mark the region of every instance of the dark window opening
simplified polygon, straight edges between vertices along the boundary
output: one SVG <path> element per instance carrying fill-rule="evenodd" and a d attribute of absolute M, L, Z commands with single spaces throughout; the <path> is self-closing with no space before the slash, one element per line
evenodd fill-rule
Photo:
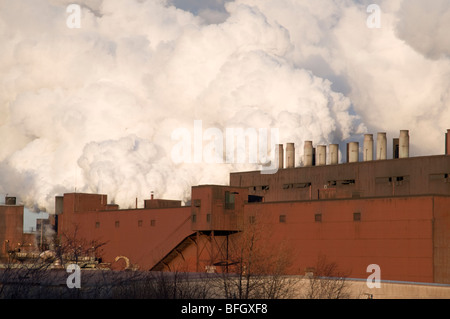
<path fill-rule="evenodd" d="M 206 221 L 209 222 L 211 221 L 211 214 L 207 214 L 206 217 Z"/>
<path fill-rule="evenodd" d="M 194 199 L 193 202 L 194 207 L 200 207 L 201 205 L 201 200 L 199 199 Z"/>
<path fill-rule="evenodd" d="M 328 181 L 328 186 L 334 186 L 347 185 L 351 185 L 355 184 L 356 181 L 353 179 L 350 179 L 346 180 L 338 180 Z"/>
<path fill-rule="evenodd" d="M 281 223 L 285 223 L 286 221 L 286 215 L 280 215 L 279 218 L 279 222 Z"/>
<path fill-rule="evenodd" d="M 284 189 L 289 189 L 302 188 L 306 188 L 312 185 L 310 184 L 312 183 L 307 182 L 309 183 L 295 183 L 283 184 L 282 187 Z"/>
<path fill-rule="evenodd" d="M 100 228 L 100 222 L 96 222 L 95 224 L 95 228 Z"/>
<path fill-rule="evenodd" d="M 315 214 L 314 218 L 315 216 L 315 222 L 322 222 L 322 214 Z"/>
<path fill-rule="evenodd" d="M 234 209 L 235 207 L 235 193 L 234 193 L 227 191 L 225 193 L 225 209 Z"/>
<path fill-rule="evenodd" d="M 118 228 L 120 227 L 120 222 L 119 221 L 115 221 L 115 227 Z"/>
<path fill-rule="evenodd" d="M 196 223 L 197 215 L 195 214 L 193 214 L 191 219 L 193 223 Z"/>
<path fill-rule="evenodd" d="M 263 202 L 264 197 L 263 196 L 249 195 L 248 196 L 248 203 L 257 202 Z"/>
<path fill-rule="evenodd" d="M 138 220 L 138 227 L 142 227 L 143 225 L 143 221 L 142 220 Z"/>
<path fill-rule="evenodd" d="M 151 220 L 150 224 L 151 226 L 155 226 L 156 224 L 156 220 Z"/>
<path fill-rule="evenodd" d="M 353 213 L 353 220 L 356 221 L 360 221 L 361 219 L 361 214 L 360 212 L 357 212 Z"/>

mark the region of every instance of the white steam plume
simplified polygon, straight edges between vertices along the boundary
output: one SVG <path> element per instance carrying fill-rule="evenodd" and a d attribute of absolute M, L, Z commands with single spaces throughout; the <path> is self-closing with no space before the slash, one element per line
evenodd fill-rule
<path fill-rule="evenodd" d="M 427 140 L 426 152 L 441 152 L 440 137 L 449 120 L 449 50 L 437 35 L 426 48 L 418 47 L 408 27 L 407 1 L 381 1 L 382 24 L 380 29 L 367 29 L 366 24 L 368 2 L 344 0 L 292 1 L 264 1 L 240 0 L 225 3 L 226 12 L 218 5 L 189 12 L 177 8 L 166 1 L 85 0 L 76 2 L 82 7 L 81 29 L 71 29 L 66 26 L 68 0 L 0 0 L 0 132 L 2 139 L 0 150 L 1 192 L 15 193 L 25 202 L 52 211 L 55 195 L 68 191 L 103 192 L 121 206 L 130 206 L 136 198 L 148 198 L 151 190 L 159 197 L 188 200 L 191 185 L 206 183 L 227 184 L 229 171 L 243 168 L 256 169 L 255 165 L 173 163 L 170 153 L 175 143 L 171 138 L 172 131 L 183 127 L 192 130 L 194 120 L 202 120 L 204 129 L 215 126 L 224 132 L 226 128 L 280 128 L 280 143 L 294 142 L 300 147 L 307 138 L 316 144 L 341 142 L 366 130 L 386 130 L 393 133 L 405 128 L 411 130 L 412 147 Z M 441 19 L 445 11 L 433 10 L 430 14 Z M 424 138 L 415 135 L 415 129 L 428 132 Z"/>

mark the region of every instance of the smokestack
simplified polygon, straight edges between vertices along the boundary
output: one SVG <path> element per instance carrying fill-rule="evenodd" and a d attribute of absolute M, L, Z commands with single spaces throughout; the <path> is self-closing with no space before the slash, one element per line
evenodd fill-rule
<path fill-rule="evenodd" d="M 399 157 L 399 138 L 393 138 L 393 159 L 398 159 Z"/>
<path fill-rule="evenodd" d="M 326 145 L 319 145 L 317 146 L 316 159 L 316 164 L 317 166 L 321 166 L 326 165 Z"/>
<path fill-rule="evenodd" d="M 409 131 L 407 130 L 402 130 L 400 131 L 399 144 L 399 158 L 408 158 L 409 156 Z"/>
<path fill-rule="evenodd" d="M 377 135 L 377 143 L 376 147 L 377 147 L 376 155 L 376 159 L 379 160 L 385 160 L 387 157 L 387 144 L 386 133 L 384 132 L 379 132 Z"/>
<path fill-rule="evenodd" d="M 305 141 L 304 144 L 304 166 L 309 167 L 309 166 L 313 166 L 313 150 L 312 141 Z"/>
<path fill-rule="evenodd" d="M 363 151 L 363 161 L 372 161 L 373 159 L 373 134 L 365 134 L 364 138 Z"/>
<path fill-rule="evenodd" d="M 359 142 L 351 142 L 347 144 L 347 155 L 348 153 L 347 162 L 349 163 L 358 162 L 359 160 Z"/>
<path fill-rule="evenodd" d="M 446 155 L 450 155 L 450 129 L 448 129 L 446 134 L 445 135 L 445 153 Z"/>
<path fill-rule="evenodd" d="M 6 196 L 5 199 L 5 205 L 16 205 L 16 197 L 12 197 Z"/>
<path fill-rule="evenodd" d="M 286 152 L 286 168 L 294 168 L 295 166 L 295 148 L 294 143 L 287 143 Z"/>
<path fill-rule="evenodd" d="M 278 167 L 279 169 L 283 169 L 284 167 L 284 153 L 283 144 L 278 144 Z"/>
<path fill-rule="evenodd" d="M 339 144 L 330 144 L 329 147 L 330 163 L 331 165 L 338 164 Z"/>

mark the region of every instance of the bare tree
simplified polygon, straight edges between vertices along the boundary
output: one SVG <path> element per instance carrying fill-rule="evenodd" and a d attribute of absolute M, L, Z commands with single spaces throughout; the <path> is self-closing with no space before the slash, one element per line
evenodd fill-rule
<path fill-rule="evenodd" d="M 306 286 L 306 290 L 303 296 L 308 299 L 346 299 L 350 298 L 349 288 L 346 280 L 348 276 L 348 272 L 344 272 L 338 269 L 338 265 L 334 262 L 329 262 L 325 256 L 321 255 L 318 258 L 316 265 L 307 276 L 308 280 Z"/>
<path fill-rule="evenodd" d="M 226 271 L 222 268 L 222 273 L 217 277 L 223 292 L 223 297 L 231 299 L 273 299 L 290 298 L 294 296 L 296 286 L 300 279 L 294 276 L 288 276 L 288 270 L 292 265 L 292 261 L 289 246 L 285 243 L 275 247 L 269 246 L 271 233 L 262 225 L 255 222 L 247 224 L 243 232 L 233 235 L 230 241 L 229 262 L 226 266 Z"/>
<path fill-rule="evenodd" d="M 81 259 L 86 260 L 94 260 L 99 258 L 101 253 L 99 249 L 107 243 L 96 240 L 88 240 L 79 236 L 79 229 L 76 224 L 73 229 L 72 233 L 64 233 L 59 236 L 54 234 L 51 246 L 52 245 L 55 256 L 63 267 L 66 263 L 80 263 Z"/>

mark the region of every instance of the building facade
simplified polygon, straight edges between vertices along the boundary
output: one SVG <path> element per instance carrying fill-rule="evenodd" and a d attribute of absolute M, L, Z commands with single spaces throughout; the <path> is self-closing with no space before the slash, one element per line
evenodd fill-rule
<path fill-rule="evenodd" d="M 302 166 L 295 168 L 295 146 L 290 142 L 285 154 L 282 145 L 278 146 L 279 170 L 274 174 L 263 174 L 259 171 L 230 173 L 230 185 L 201 185 L 192 187 L 190 205 L 183 206 L 181 201 L 150 198 L 144 201 L 144 208 L 122 209 L 108 202 L 107 195 L 99 194 L 68 193 L 55 198 L 55 228 L 59 238 L 76 238 L 88 246 L 100 247 L 95 256 L 114 269 L 133 268 L 153 270 L 204 272 L 232 272 L 245 263 L 245 272 L 251 266 L 244 260 L 244 254 L 259 266 L 259 271 L 268 273 L 282 269 L 283 273 L 301 275 L 315 271 L 318 260 L 323 257 L 334 263 L 350 278 L 368 278 L 368 265 L 379 265 L 383 280 L 450 284 L 450 139 L 446 138 L 445 155 L 409 157 L 409 133 L 401 130 L 400 138 L 393 140 L 393 154 L 391 159 L 387 159 L 385 134 L 378 134 L 376 144 L 372 136 L 365 136 L 363 148 L 350 142 L 347 147 L 347 162 L 339 164 L 337 148 L 333 145 L 313 148 L 310 140 L 304 143 Z"/>

